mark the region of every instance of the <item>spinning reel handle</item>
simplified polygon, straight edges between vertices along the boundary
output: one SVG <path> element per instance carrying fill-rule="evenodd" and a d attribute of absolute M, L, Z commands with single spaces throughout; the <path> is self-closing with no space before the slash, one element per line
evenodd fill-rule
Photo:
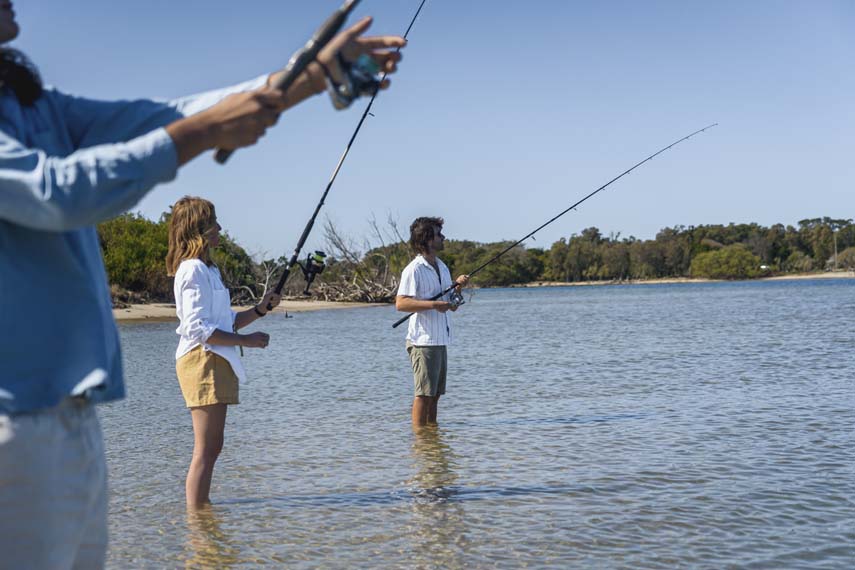
<path fill-rule="evenodd" d="M 449 301 L 448 301 L 452 308 L 456 308 L 466 303 L 462 293 L 456 288 L 449 294 Z"/>

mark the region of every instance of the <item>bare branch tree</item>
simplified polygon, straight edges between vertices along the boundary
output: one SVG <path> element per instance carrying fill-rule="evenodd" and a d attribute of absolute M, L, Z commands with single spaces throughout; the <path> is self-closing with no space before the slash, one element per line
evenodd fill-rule
<path fill-rule="evenodd" d="M 261 296 L 263 297 L 272 287 L 274 279 L 280 271 L 286 265 L 279 261 L 270 259 L 262 261 L 258 265 L 260 277 L 259 285 L 262 286 Z"/>
<path fill-rule="evenodd" d="M 373 215 L 369 220 L 370 236 L 364 240 L 364 253 L 354 245 L 353 241 L 344 237 L 328 217 L 325 222 L 325 235 L 328 249 L 334 259 L 331 265 L 331 271 L 318 285 L 316 289 L 317 294 L 327 300 L 366 301 L 371 302 L 391 302 L 397 290 L 398 282 L 393 265 L 400 262 L 403 244 L 399 238 L 399 233 L 396 225 L 390 216 L 389 223 L 391 230 L 384 230 Z"/>

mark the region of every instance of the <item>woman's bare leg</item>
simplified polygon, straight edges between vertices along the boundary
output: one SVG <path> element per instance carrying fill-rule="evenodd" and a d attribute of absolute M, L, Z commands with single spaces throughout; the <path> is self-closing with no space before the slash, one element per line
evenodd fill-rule
<path fill-rule="evenodd" d="M 227 404 L 214 404 L 205 406 L 191 408 L 191 414 L 194 432 L 194 445 L 193 456 L 188 470 L 186 482 L 186 499 L 188 507 L 196 508 L 211 502 L 209 496 L 214 466 L 223 446 Z"/>

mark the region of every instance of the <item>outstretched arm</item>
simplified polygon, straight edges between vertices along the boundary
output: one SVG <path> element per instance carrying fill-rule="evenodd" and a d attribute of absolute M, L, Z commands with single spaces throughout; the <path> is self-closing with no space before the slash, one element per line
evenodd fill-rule
<path fill-rule="evenodd" d="M 295 82 L 284 92 L 272 87 L 278 84 L 285 71 L 274 72 L 268 79 L 267 86 L 251 94 L 233 95 L 209 110 L 171 125 L 166 128 L 177 144 L 179 164 L 183 164 L 209 148 L 233 149 L 253 144 L 269 126 L 275 124 L 281 112 L 324 90 L 326 84 L 325 75 L 334 81 L 341 81 L 343 73 L 339 63 L 341 59 L 352 62 L 361 56 L 368 55 L 385 74 L 394 72 L 401 57 L 399 52 L 391 49 L 405 46 L 405 39 L 395 36 L 361 37 L 371 24 L 372 18 L 366 17 L 333 38 Z M 231 101 L 238 108 L 242 102 L 237 99 L 250 99 L 249 108 L 244 111 L 254 116 L 256 131 L 230 141 L 212 142 L 216 135 L 226 135 L 234 128 L 229 122 L 241 122 L 240 111 L 224 109 L 219 115 L 222 120 L 217 120 L 218 108 L 226 106 Z M 381 88 L 389 87 L 389 79 L 382 81 Z"/>
<path fill-rule="evenodd" d="M 31 228 L 47 231 L 65 231 L 96 224 L 131 209 L 154 185 L 174 179 L 178 168 L 207 150 L 215 148 L 234 149 L 254 144 L 287 108 L 324 89 L 325 82 L 320 64 L 326 66 L 332 76 L 339 72 L 337 53 L 348 59 L 367 53 L 387 72 L 394 71 L 400 56 L 388 48 L 404 46 L 404 39 L 392 36 L 361 37 L 371 23 L 367 17 L 336 36 L 297 82 L 285 93 L 266 85 L 238 93 L 229 89 L 180 100 L 171 104 L 151 101 L 101 102 L 71 97 L 49 89 L 45 93 L 46 101 L 63 119 L 52 128 L 66 129 L 76 151 L 66 156 L 53 156 L 38 148 L 31 148 L 0 130 L 0 219 Z M 237 86 L 242 89 L 258 86 L 258 82 Z"/>
<path fill-rule="evenodd" d="M 71 138 L 77 149 L 109 143 L 122 142 L 202 113 L 221 103 L 233 109 L 243 103 L 249 106 L 245 113 L 251 115 L 253 111 L 265 115 L 263 121 L 269 126 L 276 121 L 262 112 L 261 107 L 269 107 L 275 115 L 325 90 L 325 69 L 338 82 L 342 76 L 338 55 L 351 63 L 364 54 L 373 59 L 381 71 L 393 74 L 401 57 L 394 49 L 404 47 L 405 41 L 397 36 L 362 37 L 371 23 L 371 18 L 365 18 L 335 37 L 284 94 L 272 88 L 285 72 L 281 70 L 237 85 L 167 101 L 150 100 L 102 101 L 68 95 L 52 90 L 46 90 L 65 118 Z M 178 131 L 179 145 L 179 153 L 181 165 L 212 145 L 202 141 L 210 141 L 218 135 L 218 116 L 233 120 L 235 115 L 227 110 L 223 113 L 214 113 L 206 117 L 198 117 L 189 124 L 176 125 L 170 130 Z M 185 142 L 187 131 L 194 131 L 193 142 Z M 238 148 L 240 141 L 232 140 L 233 148 Z M 254 96 L 247 92 L 265 93 Z M 389 87 L 388 79 L 381 87 Z M 241 101 L 225 102 L 237 98 Z"/>

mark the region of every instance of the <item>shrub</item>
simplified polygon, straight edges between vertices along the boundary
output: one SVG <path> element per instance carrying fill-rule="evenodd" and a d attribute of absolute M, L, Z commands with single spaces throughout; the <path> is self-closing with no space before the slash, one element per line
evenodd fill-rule
<path fill-rule="evenodd" d="M 744 279 L 757 277 L 761 272 L 759 268 L 761 263 L 759 257 L 753 254 L 742 244 L 736 244 L 716 250 L 700 253 L 692 260 L 690 270 L 691 276 L 716 279 Z"/>

